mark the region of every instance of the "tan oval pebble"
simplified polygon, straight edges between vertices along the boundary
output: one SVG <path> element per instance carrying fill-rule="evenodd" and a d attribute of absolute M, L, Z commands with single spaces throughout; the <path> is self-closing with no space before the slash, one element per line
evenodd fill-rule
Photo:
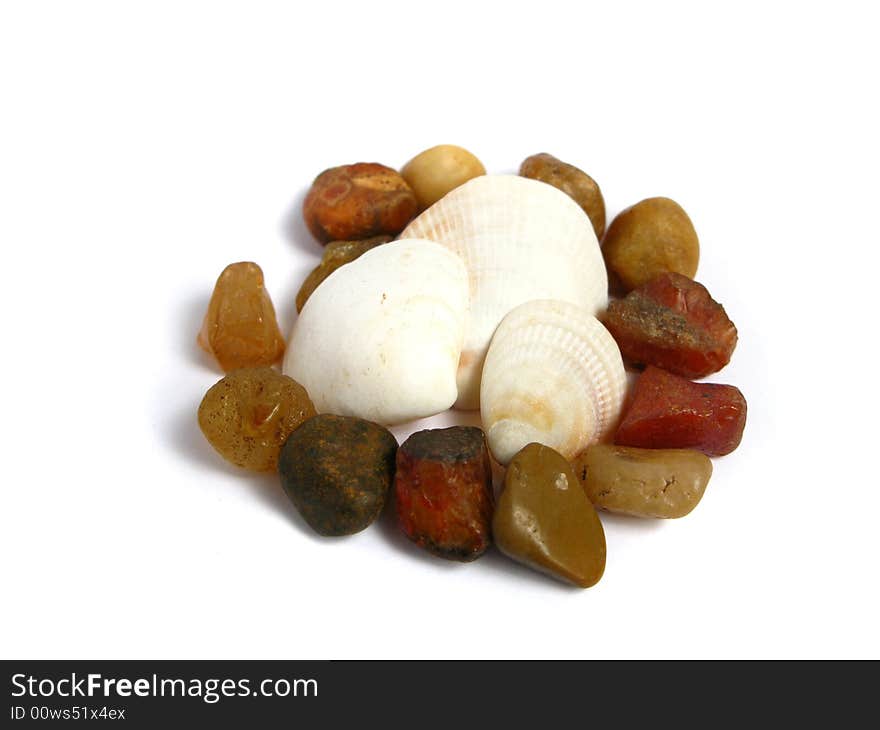
<path fill-rule="evenodd" d="M 548 447 L 535 443 L 525 446 L 511 461 L 504 480 L 504 489 L 498 501 L 492 523 L 493 537 L 499 548 L 510 557 L 535 569 L 584 588 L 590 587 L 599 581 L 604 571 L 606 556 L 605 532 L 594 508 L 581 488 L 570 464 L 559 453 Z"/>
<path fill-rule="evenodd" d="M 660 273 L 675 272 L 694 279 L 699 261 L 699 241 L 693 225 L 687 214 L 679 204 L 668 198 L 657 197 L 643 200 L 620 213 L 609 226 L 602 244 L 602 249 L 611 278 L 620 289 L 627 292 L 646 283 Z"/>
<path fill-rule="evenodd" d="M 415 193 L 421 209 L 425 209 L 436 202 L 450 191 L 475 177 L 486 174 L 485 168 L 478 158 L 465 149 L 454 145 L 439 145 L 424 151 L 417 155 L 404 166 L 400 173 Z"/>
<path fill-rule="evenodd" d="M 520 168 L 520 175 L 552 185 L 568 195 L 581 207 L 590 219 L 597 236 L 600 240 L 605 232 L 606 214 L 604 198 L 598 185 L 595 180 L 577 167 L 562 161 L 547 153 L 540 153 L 526 158 Z"/>
<path fill-rule="evenodd" d="M 712 463 L 708 457 L 697 451 L 682 449 L 647 449 L 609 445 L 592 445 L 572 461 L 574 470 L 587 495 L 596 508 L 640 517 L 677 518 L 685 516 L 694 509 L 702 497 L 712 473 Z"/>

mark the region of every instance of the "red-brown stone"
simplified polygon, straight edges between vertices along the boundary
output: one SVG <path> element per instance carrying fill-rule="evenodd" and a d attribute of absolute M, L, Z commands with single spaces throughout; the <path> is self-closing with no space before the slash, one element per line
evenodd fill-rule
<path fill-rule="evenodd" d="M 720 456 L 732 452 L 740 443 L 745 425 L 747 406 L 742 393 L 735 386 L 694 382 L 649 365 L 636 383 L 633 399 L 616 432 L 615 444 L 643 448 L 681 448 L 698 450 L 710 456 Z"/>
<path fill-rule="evenodd" d="M 479 428 L 459 426 L 445 429 L 425 430 L 411 435 L 398 449 L 395 482 L 396 504 L 400 525 L 406 535 L 418 545 L 441 557 L 454 560 L 471 561 L 482 555 L 491 543 L 491 523 L 494 507 L 490 458 L 483 433 Z"/>
<path fill-rule="evenodd" d="M 718 371 L 729 362 L 737 341 L 737 330 L 726 314 L 724 308 L 712 298 L 704 286 L 680 274 L 665 272 L 631 292 L 625 298 L 611 303 L 603 319 L 604 324 L 617 342 L 623 356 L 629 362 L 639 365 L 654 365 L 687 378 L 700 378 Z"/>

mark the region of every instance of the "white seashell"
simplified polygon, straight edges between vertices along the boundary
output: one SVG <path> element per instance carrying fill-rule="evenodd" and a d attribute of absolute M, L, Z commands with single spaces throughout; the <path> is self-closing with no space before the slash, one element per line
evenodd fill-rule
<path fill-rule="evenodd" d="M 457 398 L 456 375 L 463 340 L 469 299 L 467 270 L 460 258 L 445 247 L 429 241 L 409 240 L 380 245 L 332 273 L 310 296 L 292 329 L 282 371 L 305 386 L 318 412 L 354 416 L 384 424 L 395 424 L 439 413 L 449 408 Z"/>
<path fill-rule="evenodd" d="M 625 396 L 626 376 L 618 345 L 599 320 L 581 308 L 566 302 L 539 299 L 522 305 L 506 315 L 493 337 L 484 365 L 481 388 L 481 416 L 489 447 L 497 461 L 506 465 L 521 448 L 533 442 L 549 446 L 570 460 L 588 445 L 608 437 L 617 424 Z"/>
<path fill-rule="evenodd" d="M 582 209 L 566 194 L 545 183 L 513 175 L 493 175 L 474 178 L 455 189 L 416 218 L 401 234 L 401 238 L 421 238 L 440 242 L 460 255 L 468 269 L 471 288 L 470 314 L 458 377 L 459 394 L 456 407 L 468 409 L 479 408 L 479 390 L 483 361 L 494 331 L 505 315 L 520 304 L 537 299 L 565 300 L 596 314 L 607 302 L 607 276 L 605 266 L 591 222 Z"/>

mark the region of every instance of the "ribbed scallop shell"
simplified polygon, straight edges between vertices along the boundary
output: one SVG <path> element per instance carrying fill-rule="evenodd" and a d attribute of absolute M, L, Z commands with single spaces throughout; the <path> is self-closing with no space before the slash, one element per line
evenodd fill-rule
<path fill-rule="evenodd" d="M 471 301 L 467 331 L 458 374 L 458 396 L 456 407 L 470 409 L 479 407 L 479 389 L 483 362 L 493 333 L 505 315 L 520 304 L 537 299 L 565 300 L 596 314 L 607 303 L 607 274 L 591 221 L 574 201 L 556 188 L 541 182 L 513 175 L 489 175 L 475 178 L 455 189 L 416 218 L 401 234 L 401 238 L 421 238 L 440 242 L 460 255 L 466 265 L 470 279 Z"/>
<path fill-rule="evenodd" d="M 563 301 L 537 300 L 517 307 L 504 318 L 494 335 L 484 364 L 481 388 L 481 418 L 490 449 L 497 461 L 505 466 L 521 448 L 533 441 L 551 447 L 567 458 L 572 458 L 589 445 L 610 435 L 619 418 L 625 394 L 626 377 L 619 349 L 610 334 L 596 318 L 581 308 Z"/>
<path fill-rule="evenodd" d="M 468 302 L 468 280 L 463 261 L 447 248 L 430 241 L 408 240 L 380 245 L 332 273 L 309 297 L 292 329 L 282 371 L 305 387 L 319 413 L 354 416 L 384 424 L 395 424 L 440 413 L 452 405 L 457 395 L 456 375 L 464 334 Z"/>

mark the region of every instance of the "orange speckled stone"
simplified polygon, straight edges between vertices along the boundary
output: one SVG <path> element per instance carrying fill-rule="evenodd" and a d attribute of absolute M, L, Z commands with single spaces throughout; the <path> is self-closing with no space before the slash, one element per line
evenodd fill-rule
<path fill-rule="evenodd" d="M 358 163 L 328 169 L 318 175 L 307 195 L 303 207 L 304 219 L 311 233 L 322 243 L 338 240 L 356 240 L 385 234 L 393 236 L 401 232 L 418 211 L 418 204 L 415 194 L 404 179 L 397 171 L 377 163 Z"/>

